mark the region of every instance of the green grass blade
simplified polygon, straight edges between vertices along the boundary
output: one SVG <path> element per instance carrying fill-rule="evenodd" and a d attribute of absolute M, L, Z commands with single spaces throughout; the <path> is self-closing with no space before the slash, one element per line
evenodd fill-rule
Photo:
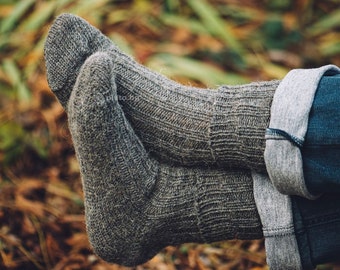
<path fill-rule="evenodd" d="M 48 20 L 54 12 L 54 11 L 56 7 L 56 3 L 54 2 L 43 2 L 29 17 L 28 19 L 22 22 L 23 27 L 24 25 L 24 30 L 27 31 L 39 30 Z"/>
<path fill-rule="evenodd" d="M 3 62 L 3 69 L 6 74 L 10 80 L 12 85 L 15 85 L 19 83 L 21 75 L 19 70 L 13 60 L 14 59 L 5 59 Z"/>
<path fill-rule="evenodd" d="M 192 33 L 197 34 L 209 34 L 209 33 L 202 23 L 196 20 L 191 18 L 189 19 L 181 16 L 168 14 L 163 14 L 160 18 L 164 24 L 177 28 L 185 28 L 189 29 Z"/>
<path fill-rule="evenodd" d="M 15 63 L 13 59 L 7 59 L 3 61 L 3 68 L 6 74 L 9 78 L 11 81 L 12 86 L 16 89 L 17 93 L 17 97 L 19 101 L 25 102 L 30 100 L 31 96 L 30 90 L 27 87 L 21 78 L 23 76 L 22 75 L 19 69 Z"/>
<path fill-rule="evenodd" d="M 170 13 L 175 11 L 180 5 L 180 4 L 179 0 L 165 0 L 163 6 L 164 4 L 164 9 L 165 11 Z"/>
<path fill-rule="evenodd" d="M 83 0 L 78 2 L 77 5 L 72 6 L 69 10 L 70 13 L 72 13 L 82 16 L 80 15 L 86 14 L 90 15 L 92 17 L 96 17 L 96 16 L 100 10 L 101 7 L 105 6 L 109 0 L 99 0 L 95 1 L 91 0 Z"/>
<path fill-rule="evenodd" d="M 10 37 L 9 39 L 8 35 L 6 35 L 0 34 L 0 52 L 4 46 L 5 47 L 10 41 Z"/>
<path fill-rule="evenodd" d="M 56 1 L 57 7 L 57 9 L 63 8 L 65 6 L 75 1 L 73 0 L 58 0 L 60 1 Z"/>
<path fill-rule="evenodd" d="M 0 5 L 8 5 L 13 4 L 13 0 L 0 0 Z"/>
<path fill-rule="evenodd" d="M 165 75 L 170 76 L 176 76 L 189 78 L 193 80 L 199 81 L 203 83 L 208 86 L 213 87 L 217 85 L 226 84 L 235 84 L 244 83 L 248 81 L 241 76 L 233 73 L 226 73 L 217 68 L 214 67 L 200 61 L 194 60 L 190 58 L 182 57 L 166 54 L 159 54 L 149 59 L 149 61 L 145 64 L 154 70 L 162 70 Z"/>
<path fill-rule="evenodd" d="M 335 56 L 340 55 L 340 42 L 338 41 L 333 41 L 335 42 L 330 42 L 323 44 L 321 44 L 320 48 L 322 56 Z"/>
<path fill-rule="evenodd" d="M 338 27 L 340 27 L 340 9 L 338 9 L 332 12 L 333 13 L 328 14 L 319 20 L 312 26 L 307 30 L 308 35 L 312 37 L 317 35 L 329 32 L 331 28 L 332 29 Z"/>
<path fill-rule="evenodd" d="M 35 0 L 23 0 L 19 2 L 18 2 L 10 16 L 4 19 L 1 23 L 0 29 L 0 33 L 4 33 L 9 31 L 15 28 L 17 23 L 21 17 L 35 2 Z"/>
<path fill-rule="evenodd" d="M 196 20 L 190 18 L 190 19 L 183 17 L 175 15 L 170 15 L 164 14 L 160 19 L 162 20 L 164 24 L 174 27 L 181 28 L 185 28 L 195 34 L 209 34 L 209 33 L 202 23 Z"/>
<path fill-rule="evenodd" d="M 229 45 L 231 49 L 240 54 L 244 51 L 242 46 L 239 41 L 235 38 L 229 25 L 223 21 L 220 17 L 218 12 L 209 4 L 204 0 L 196 1 L 198 0 L 188 0 L 188 3 L 190 6 L 202 20 L 202 22 L 211 34 L 221 39 Z"/>

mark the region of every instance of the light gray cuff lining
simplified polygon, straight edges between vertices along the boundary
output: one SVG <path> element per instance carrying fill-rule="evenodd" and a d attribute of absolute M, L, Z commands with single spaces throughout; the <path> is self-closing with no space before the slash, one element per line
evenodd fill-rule
<path fill-rule="evenodd" d="M 307 188 L 304 180 L 303 171 L 303 163 L 300 149 L 293 141 L 303 142 L 307 130 L 309 114 L 319 82 L 322 76 L 327 73 L 340 73 L 340 69 L 333 65 L 327 65 L 322 67 L 313 69 L 296 69 L 289 72 L 281 82 L 274 95 L 271 111 L 271 117 L 268 131 L 275 130 L 282 131 L 282 134 L 267 133 L 266 137 L 265 160 L 268 174 L 276 189 L 283 194 L 292 195 L 298 195 L 310 199 L 315 199 L 318 197 L 310 193 Z M 282 136 L 286 134 L 290 135 L 293 140 L 287 140 L 287 136 Z"/>

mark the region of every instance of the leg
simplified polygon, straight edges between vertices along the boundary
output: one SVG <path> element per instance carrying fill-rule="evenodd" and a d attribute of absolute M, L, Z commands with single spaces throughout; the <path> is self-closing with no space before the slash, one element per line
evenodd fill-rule
<path fill-rule="evenodd" d="M 225 167 L 248 168 L 258 170 L 265 170 L 263 155 L 265 142 L 264 133 L 269 121 L 270 106 L 273 94 L 279 81 L 253 83 L 239 86 L 223 86 L 216 90 L 199 89 L 180 85 L 138 64 L 131 58 L 123 53 L 106 37 L 96 29 L 80 18 L 72 15 L 64 14 L 57 19 L 51 28 L 45 46 L 45 56 L 49 85 L 65 108 L 80 68 L 87 57 L 97 51 L 106 51 L 110 56 L 114 64 L 118 95 L 125 114 L 148 151 L 164 160 L 186 165 L 217 164 Z"/>
<path fill-rule="evenodd" d="M 292 202 L 294 218 L 294 223 L 295 231 L 302 262 L 303 269 L 315 269 L 316 265 L 339 261 L 340 243 L 340 197 L 336 194 L 329 193 L 324 195 L 316 200 L 309 200 L 296 196 L 292 196 Z"/>
<path fill-rule="evenodd" d="M 118 102 L 111 58 L 103 53 L 96 53 L 87 59 L 80 72 L 68 103 L 69 124 L 76 153 L 80 165 L 85 197 L 85 207 L 86 223 L 90 241 L 97 254 L 107 261 L 128 265 L 135 265 L 145 262 L 166 246 L 187 242 L 209 242 L 232 238 L 249 239 L 262 237 L 261 225 L 254 202 L 251 176 L 249 172 L 241 171 L 226 171 L 215 169 L 205 169 L 176 167 L 160 163 L 150 157 L 126 120 Z"/>
<path fill-rule="evenodd" d="M 315 97 L 310 113 L 308 127 L 304 147 L 302 148 L 303 166 L 306 184 L 311 193 L 317 194 L 324 193 L 340 193 L 340 187 L 340 113 L 339 109 L 340 99 L 339 91 L 340 87 L 340 75 L 324 76 L 320 82 Z"/>

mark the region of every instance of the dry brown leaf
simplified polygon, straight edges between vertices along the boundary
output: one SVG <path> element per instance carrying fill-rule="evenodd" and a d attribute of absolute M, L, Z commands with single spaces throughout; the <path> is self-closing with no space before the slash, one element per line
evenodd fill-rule
<path fill-rule="evenodd" d="M 45 208 L 44 204 L 40 202 L 36 202 L 25 199 L 22 195 L 18 195 L 15 200 L 15 204 L 18 209 L 24 212 L 27 212 L 32 214 L 40 218 L 44 216 L 44 212 Z"/>
<path fill-rule="evenodd" d="M 72 251 L 72 253 L 78 253 L 79 251 L 86 250 L 91 250 L 87 235 L 83 233 L 76 233 L 71 236 L 73 237 L 68 238 L 65 242 L 71 247 Z"/>

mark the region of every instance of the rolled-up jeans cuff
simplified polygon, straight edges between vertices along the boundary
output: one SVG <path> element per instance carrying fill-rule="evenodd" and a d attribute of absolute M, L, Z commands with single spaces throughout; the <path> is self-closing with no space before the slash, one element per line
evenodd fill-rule
<path fill-rule="evenodd" d="M 267 171 L 270 178 L 276 189 L 282 193 L 288 195 L 296 195 L 311 199 L 315 199 L 322 194 L 312 194 L 308 189 L 305 182 L 303 171 L 303 162 L 301 152 L 305 139 L 308 123 L 309 114 L 320 79 L 325 75 L 334 75 L 340 73 L 340 69 L 332 64 L 318 68 L 312 69 L 298 69 L 290 71 L 280 83 L 274 95 L 271 110 L 271 114 L 269 126 L 266 133 L 266 145 L 264 154 Z"/>

